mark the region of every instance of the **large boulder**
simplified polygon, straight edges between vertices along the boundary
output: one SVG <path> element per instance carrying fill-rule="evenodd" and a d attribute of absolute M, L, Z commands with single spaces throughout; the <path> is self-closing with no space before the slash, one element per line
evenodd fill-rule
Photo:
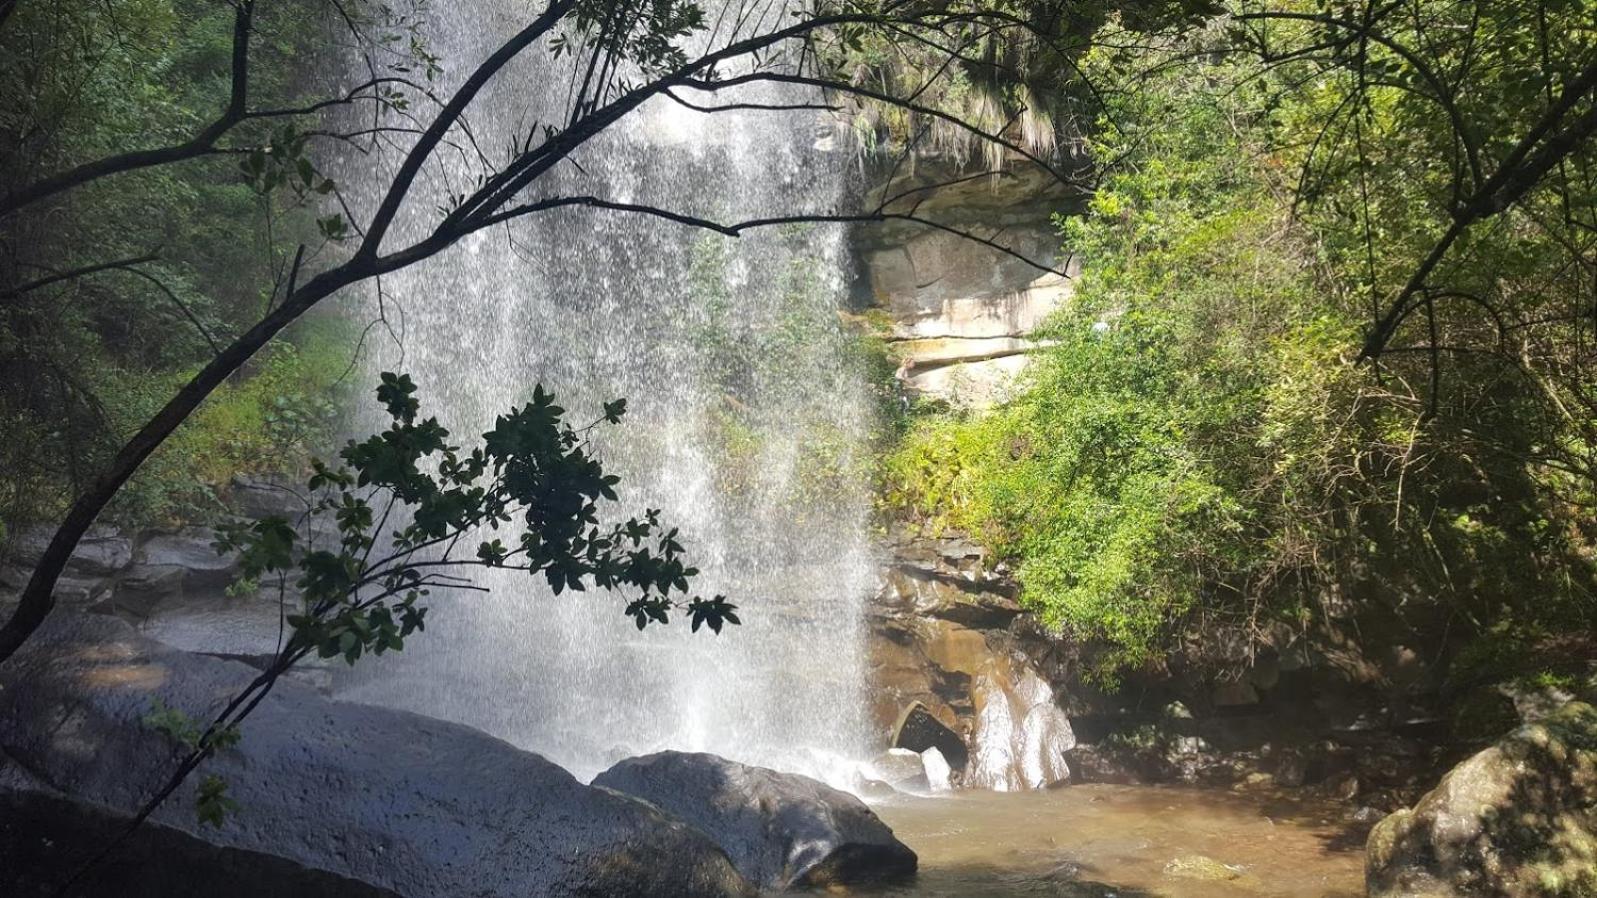
<path fill-rule="evenodd" d="M 1470 895 L 1509 898 L 1572 898 L 1597 894 L 1597 709 L 1573 702 L 1555 714 L 1518 729 L 1455 767 L 1413 807 L 1385 818 L 1371 833 L 1367 845 L 1366 879 L 1370 898 L 1463 898 Z"/>
<path fill-rule="evenodd" d="M 740 764 L 709 754 L 666 751 L 620 762 L 595 778 L 594 784 L 643 799 L 700 828 L 718 842 L 745 876 L 765 888 L 822 887 L 907 878 L 915 872 L 918 858 L 861 800 L 807 777 Z"/>
<path fill-rule="evenodd" d="M 80 894 L 127 898 L 199 896 L 410 896 L 414 898 L 572 896 L 748 896 L 754 890 L 706 835 L 637 800 L 584 785 L 545 759 L 468 728 L 400 711 L 328 700 L 298 683 L 280 682 L 242 726 L 242 742 L 209 760 L 116 853 L 95 867 Z M 182 749 L 146 722 L 156 702 L 205 720 L 259 672 L 243 664 L 182 652 L 141 637 L 115 618 L 57 613 L 0 671 L 0 859 L 0 895 L 44 895 L 98 850 L 169 776 Z M 217 828 L 198 823 L 197 788 L 210 774 L 221 777 L 237 807 Z"/>
<path fill-rule="evenodd" d="M 125 569 L 133 559 L 132 541 L 113 528 L 104 526 L 95 526 L 78 542 L 65 568 L 67 576 L 82 578 L 110 577 Z M 11 560 L 20 567 L 30 570 L 40 561 L 55 532 L 49 528 L 32 528 L 20 534 L 9 548 L 12 554 Z"/>
<path fill-rule="evenodd" d="M 239 560 L 236 553 L 219 554 L 215 549 L 216 535 L 212 528 L 190 527 L 178 531 L 157 533 L 144 540 L 135 552 L 136 571 L 144 576 L 154 576 L 166 571 L 180 572 L 184 589 L 193 591 L 220 590 L 230 585 L 240 575 Z"/>

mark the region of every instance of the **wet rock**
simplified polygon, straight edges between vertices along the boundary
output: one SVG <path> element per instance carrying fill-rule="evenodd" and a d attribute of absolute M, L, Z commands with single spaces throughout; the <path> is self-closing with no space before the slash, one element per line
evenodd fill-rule
<path fill-rule="evenodd" d="M 306 494 L 303 482 L 282 476 L 254 477 L 234 477 L 228 498 L 234 512 L 245 519 L 258 520 L 270 517 L 280 518 L 293 525 L 301 540 L 307 541 L 311 548 L 332 548 L 338 543 L 340 536 L 335 522 L 326 516 L 308 517 L 312 504 Z"/>
<path fill-rule="evenodd" d="M 1367 805 L 1358 807 L 1349 817 L 1352 822 L 1363 824 L 1375 824 L 1385 816 L 1381 811 L 1373 807 Z"/>
<path fill-rule="evenodd" d="M 853 796 L 806 777 L 740 764 L 710 754 L 667 751 L 622 761 L 596 777 L 592 784 L 645 800 L 710 835 L 723 848 L 743 875 L 765 888 L 820 887 L 902 879 L 914 875 L 918 859 L 869 808 Z"/>
<path fill-rule="evenodd" d="M 876 778 L 891 785 L 895 789 L 901 791 L 930 791 L 931 786 L 927 778 L 927 773 L 919 752 L 903 748 L 895 748 L 877 755 L 869 764 L 870 773 Z"/>
<path fill-rule="evenodd" d="M 112 860 L 98 867 L 82 893 L 134 898 L 415 896 L 446 898 L 524 898 L 528 896 L 751 896 L 754 890 L 705 834 L 639 801 L 583 785 L 556 765 L 469 728 L 399 711 L 323 699 L 299 684 L 282 681 L 242 726 L 243 741 L 206 762 L 202 774 L 221 776 L 238 808 L 216 829 L 196 822 L 197 776 L 182 785 Z M 169 773 L 179 751 L 170 738 L 143 723 L 155 699 L 200 718 L 258 673 L 245 665 L 182 652 L 143 638 L 115 618 L 57 612 L 0 671 L 0 847 L 7 895 L 40 895 L 100 848 Z"/>
<path fill-rule="evenodd" d="M 186 570 L 180 566 L 170 565 L 163 566 L 135 564 L 117 585 L 113 605 L 115 610 L 120 610 L 139 618 L 148 618 L 161 607 L 182 600 Z"/>
<path fill-rule="evenodd" d="M 1327 779 L 1320 787 L 1323 792 L 1334 799 L 1350 802 L 1358 798 L 1362 785 L 1358 776 L 1352 773 L 1343 773 Z"/>
<path fill-rule="evenodd" d="M 134 558 L 142 568 L 181 570 L 184 588 L 193 591 L 213 590 L 218 591 L 228 586 L 239 574 L 236 554 L 219 554 L 214 547 L 215 535 L 211 528 L 193 527 L 170 533 L 159 533 L 141 542 Z"/>
<path fill-rule="evenodd" d="M 1065 752 L 1065 760 L 1071 771 L 1073 783 L 1137 784 L 1167 781 L 1171 776 L 1158 760 L 1151 761 L 1135 752 L 1116 751 L 1111 747 L 1096 746 L 1078 746 Z"/>
<path fill-rule="evenodd" d="M 114 528 L 96 525 L 79 541 L 65 569 L 67 575 L 82 579 L 110 577 L 124 569 L 132 561 L 133 549 L 131 541 Z M 37 565 L 54 534 L 52 528 L 32 528 L 19 535 L 10 548 L 13 564 L 29 571 Z"/>
<path fill-rule="evenodd" d="M 855 781 L 852 787 L 856 794 L 869 799 L 879 799 L 888 798 L 900 794 L 900 791 L 888 783 L 877 779 L 862 776 Z"/>
<path fill-rule="evenodd" d="M 1273 780 L 1281 785 L 1294 788 L 1304 785 L 1308 778 L 1309 762 L 1303 750 L 1296 748 L 1287 748 L 1274 753 L 1274 765 Z"/>
<path fill-rule="evenodd" d="M 922 705 L 916 703 L 906 708 L 895 727 L 891 744 L 895 748 L 905 749 L 917 753 L 936 749 L 952 770 L 959 772 L 965 771 L 969 762 L 969 753 L 964 741 L 958 734 L 938 720 Z"/>
<path fill-rule="evenodd" d="M 1061 696 L 1056 696 L 1028 648 L 1035 640 L 1014 599 L 1015 585 L 1000 572 L 988 571 L 981 549 L 963 540 L 906 536 L 900 532 L 893 537 L 893 559 L 883 588 L 872 608 L 872 711 L 892 745 L 919 751 L 937 747 L 963 786 L 1011 790 L 1037 788 L 1062 781 L 1070 774 L 1062 753 L 1076 742 Z"/>
<path fill-rule="evenodd" d="M 1242 777 L 1240 781 L 1233 786 L 1234 789 L 1245 791 L 1252 790 L 1269 790 L 1281 785 L 1273 775 L 1261 772 L 1251 772 Z"/>
<path fill-rule="evenodd" d="M 1247 680 L 1224 681 L 1217 685 L 1212 693 L 1211 700 L 1216 707 L 1233 707 L 1259 704 L 1260 696 L 1256 688 Z"/>
<path fill-rule="evenodd" d="M 871 713 L 886 744 L 892 744 L 904 714 L 917 704 L 935 720 L 962 739 L 973 713 L 969 695 L 969 676 L 943 670 L 931 662 L 926 655 L 927 626 L 920 620 L 874 618 L 870 641 Z"/>
<path fill-rule="evenodd" d="M 1006 627 L 1022 610 L 1013 597 L 1013 585 L 979 570 L 962 570 L 933 562 L 924 566 L 921 562 L 899 561 L 888 572 L 886 587 L 888 601 L 913 614 L 940 619 L 975 629 L 1000 629 Z"/>
<path fill-rule="evenodd" d="M 1067 780 L 1071 774 L 1064 754 L 1076 745 L 1068 719 L 1055 703 L 1052 689 L 1031 670 L 1022 670 L 1016 678 L 1008 666 L 995 661 L 978 676 L 973 690 L 977 706 L 977 723 L 973 735 L 974 749 L 966 777 L 967 785 L 1001 791 L 1014 791 L 1046 787 Z"/>
<path fill-rule="evenodd" d="M 1371 832 L 1366 848 L 1366 882 L 1371 898 L 1419 895 L 1441 898 L 1488 895 L 1516 898 L 1589 895 L 1597 891 L 1597 710 L 1583 703 L 1573 703 L 1543 720 L 1520 728 L 1458 765 L 1412 807 L 1388 816 Z"/>
<path fill-rule="evenodd" d="M 269 477 L 256 477 L 240 475 L 233 478 L 229 497 L 233 508 L 240 516 L 257 520 L 274 517 L 294 523 L 307 514 L 312 504 L 303 492 L 303 485 L 285 478 Z"/>
<path fill-rule="evenodd" d="M 954 774 L 952 768 L 939 750 L 934 747 L 921 752 L 922 763 L 929 789 L 934 792 L 947 792 L 954 786 Z"/>
<path fill-rule="evenodd" d="M 111 593 L 112 585 L 109 580 L 101 578 L 86 578 L 63 576 L 57 580 L 54 593 L 58 603 L 65 607 L 78 610 L 87 609 L 99 602 Z"/>

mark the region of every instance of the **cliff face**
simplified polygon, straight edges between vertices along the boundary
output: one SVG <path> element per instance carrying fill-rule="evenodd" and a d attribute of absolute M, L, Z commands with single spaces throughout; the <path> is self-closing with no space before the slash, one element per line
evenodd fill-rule
<path fill-rule="evenodd" d="M 1078 206 L 1081 199 L 1042 167 L 1014 158 L 1000 175 L 983 175 L 978 168 L 935 157 L 873 171 L 861 207 L 908 213 L 926 221 L 893 221 L 856 232 L 854 247 L 868 293 L 863 303 L 886 313 L 904 390 L 910 395 L 975 409 L 1001 402 L 1017 384 L 1042 322 L 1070 298 L 1074 264 L 1062 250 L 1054 219 Z M 980 549 L 957 539 L 905 538 L 901 533 L 888 548 L 882 588 L 871 608 L 872 713 L 882 735 L 895 746 L 917 750 L 936 746 L 949 762 L 956 782 L 968 787 L 1008 790 L 1040 788 L 1069 778 L 1064 754 L 1076 745 L 1070 724 L 1050 685 L 1039 674 L 1014 631 L 1024 628 L 1011 584 L 987 572 Z"/>
<path fill-rule="evenodd" d="M 876 172 L 862 206 L 873 209 L 888 199 L 890 211 L 909 212 L 962 234 L 911 221 L 894 221 L 858 232 L 855 242 L 871 304 L 889 313 L 892 337 L 901 355 L 912 362 L 906 385 L 911 393 L 978 408 L 1002 399 L 1024 367 L 1035 329 L 1071 295 L 1071 279 L 1042 268 L 1074 273 L 1074 263 L 1062 252 L 1053 216 L 1079 207 L 1081 197 L 1035 164 L 1014 160 L 1000 176 L 975 175 L 948 161 L 932 159 Z M 1009 254 L 962 235 L 969 235 L 1011 250 Z"/>

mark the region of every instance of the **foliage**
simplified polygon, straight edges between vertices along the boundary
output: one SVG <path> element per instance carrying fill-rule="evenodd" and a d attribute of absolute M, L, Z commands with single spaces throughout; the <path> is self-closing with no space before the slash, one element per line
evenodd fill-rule
<path fill-rule="evenodd" d="M 933 33 L 908 40 L 891 29 L 847 28 L 818 42 L 814 49 L 818 65 L 839 80 L 892 96 L 913 96 L 919 109 L 887 104 L 861 104 L 853 110 L 852 130 L 865 149 L 908 149 L 916 153 L 966 159 L 978 153 L 988 169 L 1003 169 L 1007 154 L 1003 146 L 978 136 L 973 130 L 1003 136 L 1041 158 L 1052 158 L 1073 136 L 1075 118 L 1090 114 L 1092 86 L 1079 64 L 1097 27 L 1113 12 L 1123 7 L 1125 19 L 1147 29 L 1185 22 L 1214 9 L 1210 0 L 1164 0 L 1131 4 L 1108 2 L 1063 3 L 1032 0 L 1004 0 L 975 7 L 946 1 L 929 7 L 946 17 Z M 891 4 L 822 4 L 822 10 L 872 8 Z"/>
<path fill-rule="evenodd" d="M 1522 629 L 1541 621 L 1590 622 L 1592 573 L 1574 515 L 1565 472 L 1538 465 L 1536 429 L 1547 424 L 1539 392 L 1509 381 L 1493 361 L 1461 359 L 1441 387 L 1405 357 L 1373 374 L 1357 366 L 1370 286 L 1361 220 L 1305 206 L 1359 189 L 1356 173 L 1315 170 L 1313 197 L 1301 190 L 1305 152 L 1338 96 L 1323 82 L 1298 91 L 1299 70 L 1204 51 L 1228 46 L 1219 27 L 1178 40 L 1133 73 L 1125 53 L 1106 40 L 1082 64 L 1104 84 L 1115 83 L 1095 135 L 1094 156 L 1110 161 L 1086 217 L 1060 222 L 1065 245 L 1082 257 L 1084 273 L 1071 305 L 1050 322 L 1023 395 L 989 415 L 947 414 L 920 417 L 887 463 L 887 503 L 937 526 L 967 529 L 1015 564 L 1025 601 L 1045 623 L 1106 647 L 1097 676 L 1112 683 L 1122 670 L 1156 662 L 1192 636 L 1230 630 L 1253 642 L 1280 631 L 1329 630 L 1362 622 L 1395 641 L 1415 632 L 1445 632 L 1458 644 L 1505 622 Z M 1424 253 L 1424 216 L 1399 210 L 1420 188 L 1397 184 L 1409 168 L 1403 121 L 1382 119 L 1387 140 L 1380 206 L 1379 266 L 1394 274 Z M 1556 280 L 1562 276 L 1545 239 L 1522 276 Z M 1527 257 L 1525 237 L 1516 234 L 1497 249 L 1516 267 Z"/>
<path fill-rule="evenodd" d="M 246 128 L 240 144 L 259 137 L 271 141 L 271 153 L 206 158 L 90 183 L 38 214 L 11 214 L 0 221 L 0 421 L 12 438 L 0 452 L 0 518 L 12 524 L 57 517 L 69 495 L 91 480 L 107 455 L 212 353 L 215 342 L 254 323 L 287 271 L 292 244 L 315 233 L 304 190 L 271 190 L 292 171 L 292 186 L 325 193 L 328 181 L 313 172 L 304 179 L 303 137 L 265 125 Z M 197 0 L 139 0 L 111 5 L 43 1 L 21 5 L 0 37 L 0 193 L 87 160 L 191 135 L 228 105 L 233 6 Z M 349 364 L 347 334 L 325 319 L 274 345 L 244 378 L 234 380 L 137 481 L 115 512 L 125 522 L 147 525 L 209 514 L 233 473 L 263 470 L 279 457 L 291 471 L 330 419 L 325 404 L 339 399 L 334 384 Z M 251 68 L 251 96 L 261 105 L 302 103 L 327 35 L 314 3 L 262 4 Z M 18 293 L 7 292 L 42 276 L 115 260 L 145 260 L 153 259 Z M 370 16 L 363 1 L 348 6 L 355 16 Z"/>
<path fill-rule="evenodd" d="M 322 657 L 340 656 L 352 664 L 364 654 L 402 650 L 405 637 L 424 628 L 427 606 L 422 602 L 433 588 L 458 582 L 438 570 L 472 566 L 523 571 L 543 578 L 556 595 L 568 589 L 638 590 L 626 610 L 640 629 L 652 621 L 664 623 L 697 570 L 684 564 L 676 530 L 662 527 L 657 510 L 612 526 L 601 524 L 599 502 L 616 500 L 616 482 L 588 450 L 584 434 L 599 424 L 619 424 L 626 402 L 606 403 L 602 418 L 580 431 L 567 424 L 553 396 L 536 387 L 530 403 L 500 416 L 478 446 L 468 451 L 449 442 L 450 433 L 433 418 L 418 419 L 419 407 L 410 378 L 385 372 L 376 394 L 393 420 L 388 430 L 343 448 L 338 466 L 316 462 L 308 486 L 314 500 L 299 530 L 281 518 L 237 522 L 219 527 L 218 552 L 239 551 L 243 577 L 255 581 L 294 574 L 303 609 L 287 618 L 294 631 L 287 653 L 313 650 Z M 737 623 L 734 606 L 719 597 L 686 601 L 695 631 L 702 623 L 719 632 L 724 622 Z M 308 545 L 300 532 L 319 519 L 331 519 L 339 536 L 337 547 Z M 481 531 L 511 530 L 510 545 Z M 458 555 L 474 544 L 472 556 Z"/>
<path fill-rule="evenodd" d="M 185 713 L 156 701 L 143 722 L 186 750 L 181 765 L 144 813 L 154 808 L 210 755 L 238 744 L 241 724 L 282 674 L 305 657 L 340 658 L 352 666 L 365 656 L 402 651 L 408 639 L 425 628 L 433 590 L 482 591 L 459 572 L 473 568 L 519 571 L 542 579 L 555 594 L 597 588 L 630 596 L 624 610 L 638 628 L 669 622 L 674 611 L 686 612 L 693 632 L 740 624 L 736 606 L 724 596 L 687 597 L 696 569 L 686 564 L 677 529 L 664 527 L 656 509 L 618 523 L 606 523 L 601 503 L 616 501 L 619 478 L 607 472 L 588 446 L 587 433 L 601 425 L 619 425 L 627 409 L 624 399 L 605 403 L 597 421 L 575 429 L 551 394 L 536 386 L 529 403 L 502 414 L 470 450 L 450 443 L 450 434 L 434 417 L 422 418 L 410 377 L 385 372 L 375 394 L 391 420 L 386 430 L 345 446 L 335 464 L 315 461 L 307 485 L 307 511 L 298 519 L 236 520 L 217 528 L 217 552 L 238 553 L 242 580 L 276 588 L 297 607 L 285 613 L 288 635 L 267 668 L 204 727 Z M 211 774 L 199 783 L 196 809 L 200 822 L 217 826 L 239 806 L 226 795 L 226 780 Z"/>
<path fill-rule="evenodd" d="M 354 398 L 347 379 L 351 369 L 354 340 L 348 324 L 335 318 L 307 320 L 289 340 L 276 341 L 251 363 L 249 374 L 219 389 L 124 489 L 110 511 L 113 519 L 136 526 L 212 520 L 227 507 L 223 501 L 230 481 L 241 475 L 297 475 L 307 470 L 315 454 L 331 446 L 340 429 L 340 413 Z M 100 389 L 126 417 L 118 422 L 118 430 L 130 428 L 149 414 L 191 373 L 182 370 L 129 381 L 97 381 Z"/>
<path fill-rule="evenodd" d="M 760 283 L 735 267 L 726 238 L 711 235 L 694 242 L 688 284 L 698 312 L 684 337 L 693 349 L 692 366 L 713 399 L 705 412 L 707 435 L 719 449 L 715 473 L 719 494 L 733 500 L 774 498 L 789 514 L 799 517 L 835 506 L 837 496 L 856 491 L 869 475 L 869 456 L 860 452 L 856 433 L 877 434 L 892 410 L 892 368 L 881 340 L 867 327 L 841 319 L 835 305 L 836 291 L 827 280 L 826 261 L 805 246 L 811 229 L 796 228 L 780 236 L 786 258 L 776 277 Z M 780 496 L 761 495 L 767 471 L 792 464 Z M 862 380 L 870 384 L 869 402 L 862 407 L 838 407 Z M 751 302 L 751 293 L 772 291 L 768 300 Z"/>

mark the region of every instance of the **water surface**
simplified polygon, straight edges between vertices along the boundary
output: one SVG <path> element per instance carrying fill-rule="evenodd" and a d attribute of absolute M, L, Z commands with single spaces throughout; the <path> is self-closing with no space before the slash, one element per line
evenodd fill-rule
<path fill-rule="evenodd" d="M 1027 896 L 1150 898 L 1352 898 L 1363 895 L 1363 843 L 1367 828 L 1346 822 L 1347 807 L 1287 797 L 1168 787 L 1083 785 L 1031 793 L 964 793 L 945 798 L 895 798 L 872 807 L 920 857 L 920 874 L 914 884 L 865 893 L 886 898 L 1005 898 Z M 1171 863 L 1199 856 L 1232 868 L 1222 874 L 1236 878 L 1214 881 L 1177 875 Z"/>

